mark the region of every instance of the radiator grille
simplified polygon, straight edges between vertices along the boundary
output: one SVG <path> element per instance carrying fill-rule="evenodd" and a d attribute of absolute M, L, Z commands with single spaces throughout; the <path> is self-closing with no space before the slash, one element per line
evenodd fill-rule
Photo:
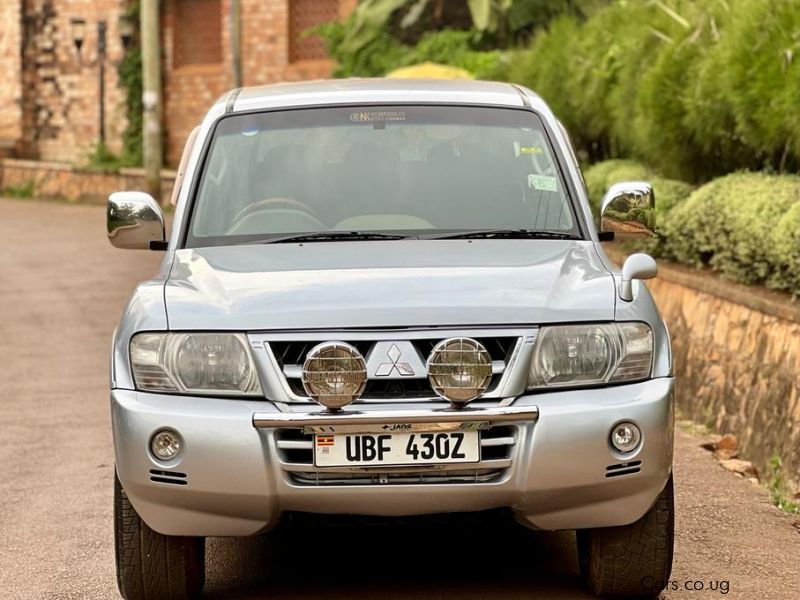
<path fill-rule="evenodd" d="M 428 378 L 390 379 L 368 379 L 362 399 L 383 401 L 433 398 L 437 397 L 430 384 Z M 294 395 L 303 398 L 307 396 L 301 381 L 302 366 L 308 353 L 320 341 L 270 341 L 269 346 L 288 385 Z M 512 336 L 502 337 L 475 337 L 487 350 L 493 362 L 504 365 L 493 376 L 486 393 L 491 393 L 498 385 L 518 343 L 519 338 Z M 426 360 L 434 348 L 443 338 L 436 337 L 410 340 L 422 358 Z M 341 339 L 336 341 L 345 342 L 357 348 L 362 355 L 367 356 L 375 341 Z"/>

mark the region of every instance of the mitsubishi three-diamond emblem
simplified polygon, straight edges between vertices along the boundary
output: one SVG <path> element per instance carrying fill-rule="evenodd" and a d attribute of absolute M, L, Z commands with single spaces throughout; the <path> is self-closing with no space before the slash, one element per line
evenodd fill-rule
<path fill-rule="evenodd" d="M 423 378 L 427 376 L 426 367 L 415 347 L 409 341 L 382 341 L 376 343 L 367 355 L 367 370 L 369 378 L 399 379 L 404 378 Z"/>
<path fill-rule="evenodd" d="M 402 354 L 396 343 L 392 344 L 387 354 L 387 356 L 390 362 L 380 363 L 375 373 L 375 377 L 386 377 L 396 370 L 399 375 L 404 376 L 414 376 L 414 368 L 407 362 L 400 362 Z"/>

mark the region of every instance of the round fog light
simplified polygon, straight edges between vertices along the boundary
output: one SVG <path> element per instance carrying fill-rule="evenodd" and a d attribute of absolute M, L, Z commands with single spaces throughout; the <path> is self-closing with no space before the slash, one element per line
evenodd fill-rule
<path fill-rule="evenodd" d="M 427 365 L 431 386 L 437 394 L 457 406 L 462 406 L 482 395 L 490 386 L 492 375 L 492 362 L 489 353 L 482 344 L 472 338 L 450 338 L 440 342 L 435 346 L 428 359 Z"/>
<path fill-rule="evenodd" d="M 639 428 L 635 424 L 628 422 L 617 424 L 612 430 L 610 440 L 613 447 L 618 451 L 622 453 L 628 453 L 634 450 L 638 447 L 641 440 L 641 433 Z"/>
<path fill-rule="evenodd" d="M 344 342 L 326 342 L 316 346 L 310 350 L 303 365 L 302 384 L 307 394 L 315 401 L 332 411 L 336 411 L 358 399 L 365 390 L 367 378 L 366 363 L 358 349 Z"/>
<path fill-rule="evenodd" d="M 168 461 L 173 459 L 179 454 L 182 445 L 180 437 L 174 430 L 165 429 L 160 431 L 154 435 L 151 441 L 150 448 L 152 455 L 157 459 L 163 461 Z"/>

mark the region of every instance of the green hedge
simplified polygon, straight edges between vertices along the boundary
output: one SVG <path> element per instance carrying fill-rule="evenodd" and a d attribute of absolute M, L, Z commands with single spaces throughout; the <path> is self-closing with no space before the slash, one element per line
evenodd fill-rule
<path fill-rule="evenodd" d="M 695 267 L 707 266 L 719 271 L 728 278 L 747 284 L 763 284 L 800 295 L 800 177 L 785 175 L 768 175 L 761 173 L 736 173 L 712 181 L 698 189 L 669 212 L 660 227 L 661 239 L 656 254 Z"/>
<path fill-rule="evenodd" d="M 329 54 L 338 62 L 334 73 L 335 77 L 380 77 L 397 68 L 429 62 L 445 64 L 465 69 L 479 79 L 496 80 L 506 80 L 509 61 L 508 55 L 498 50 L 482 50 L 478 36 L 473 31 L 445 29 L 424 34 L 415 46 L 405 45 L 386 30 L 355 53 L 345 51 L 342 44 L 350 22 L 346 21 L 325 24 L 314 29 L 325 39 Z"/>
<path fill-rule="evenodd" d="M 532 88 L 548 101 L 587 157 L 594 161 L 616 156 L 634 156 L 670 177 L 699 182 L 739 169 L 790 171 L 800 166 L 800 112 L 796 109 L 800 86 L 800 2 L 789 0 L 729 0 L 720 3 L 701 0 L 630 0 L 611 3 L 583 21 L 573 16 L 562 16 L 536 35 L 530 48 L 516 54 L 508 77 Z"/>
<path fill-rule="evenodd" d="M 401 43 L 387 32 L 383 32 L 368 43 L 356 53 L 345 52 L 342 45 L 351 21 L 325 23 L 313 29 L 325 40 L 326 47 L 330 56 L 337 61 L 337 66 L 334 72 L 335 77 L 379 77 L 392 70 L 401 66 L 406 66 L 405 59 L 408 53 L 408 47 Z"/>
<path fill-rule="evenodd" d="M 643 164 L 633 160 L 613 159 L 594 164 L 583 171 L 593 213 L 598 216 L 600 199 L 610 186 L 621 181 L 644 180 L 653 184 L 656 200 L 656 223 L 659 234 L 657 238 L 637 242 L 630 247 L 695 268 L 711 268 L 729 279 L 746 284 L 758 284 L 800 295 L 800 176 L 745 172 L 739 172 L 718 178 L 696 189 L 686 182 L 661 177 Z"/>
<path fill-rule="evenodd" d="M 699 183 L 736 170 L 770 170 L 788 173 L 800 168 L 800 112 L 796 107 L 800 92 L 800 3 L 796 0 L 648 0 L 584 1 L 562 12 L 547 0 L 514 3 L 519 15 L 539 15 L 530 26 L 550 20 L 548 26 L 535 32 L 529 47 L 510 51 L 495 50 L 498 41 L 471 30 L 441 29 L 408 37 L 408 31 L 389 26 L 357 52 L 344 52 L 342 42 L 353 19 L 318 27 L 332 56 L 339 62 L 337 76 L 380 76 L 399 67 L 430 61 L 464 68 L 480 79 L 510 80 L 527 85 L 542 95 L 562 121 L 585 158 L 592 162 L 625 155 L 639 159 L 670 178 Z"/>

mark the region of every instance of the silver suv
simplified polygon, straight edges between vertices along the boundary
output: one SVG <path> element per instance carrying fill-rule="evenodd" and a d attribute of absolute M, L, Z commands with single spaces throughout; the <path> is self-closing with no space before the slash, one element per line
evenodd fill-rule
<path fill-rule="evenodd" d="M 108 202 L 108 234 L 114 246 L 166 251 L 158 275 L 136 287 L 113 338 L 111 402 L 116 463 L 115 528 L 119 587 L 126 599 L 187 598 L 200 594 L 204 579 L 204 537 L 261 535 L 295 513 L 395 516 L 504 510 L 527 528 L 576 531 L 581 572 L 591 591 L 603 597 L 656 597 L 670 575 L 673 543 L 673 382 L 669 334 L 642 279 L 656 276 L 656 264 L 645 254 L 630 255 L 620 272 L 609 262 L 599 242 L 620 236 L 652 234 L 654 196 L 646 182 L 615 185 L 604 198 L 599 234 L 593 221 L 581 175 L 566 132 L 541 99 L 527 89 L 500 83 L 353 79 L 233 90 L 215 103 L 187 144 L 174 192 L 175 213 L 168 242 L 161 210 L 152 198 L 140 192 L 113 193 Z"/>

